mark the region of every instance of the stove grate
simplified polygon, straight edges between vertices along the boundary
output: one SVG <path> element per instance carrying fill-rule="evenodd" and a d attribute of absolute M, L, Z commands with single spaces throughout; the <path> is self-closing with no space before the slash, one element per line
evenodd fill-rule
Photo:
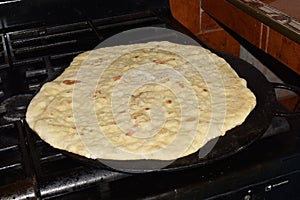
<path fill-rule="evenodd" d="M 8 44 L 11 55 L 12 62 L 21 61 L 19 60 L 29 59 L 62 53 L 87 50 L 93 48 L 99 41 L 97 36 L 91 27 L 88 22 L 81 22 L 77 23 L 50 27 L 43 27 L 19 31 L 9 32 L 7 35 Z"/>
<path fill-rule="evenodd" d="M 0 69 L 6 66 L 8 66 L 8 58 L 5 42 L 4 37 L 5 36 L 1 34 L 0 37 Z"/>
<path fill-rule="evenodd" d="M 22 122 L 18 120 L 17 122 L 9 123 L 0 126 L 0 178 L 0 196 L 3 197 L 8 196 L 17 195 L 9 192 L 18 188 L 20 192 L 28 193 L 30 191 L 35 191 L 34 184 L 33 186 L 34 179 L 31 162 L 30 161 L 26 144 L 26 138 Z M 25 185 L 27 190 L 22 190 L 21 187 L 24 189 Z M 19 182 L 18 186 L 14 185 Z M 21 194 L 18 195 L 21 196 Z"/>
<path fill-rule="evenodd" d="M 137 13 L 133 13 L 130 15 L 121 15 L 113 17 L 100 19 L 96 19 L 92 21 L 93 25 L 95 26 L 98 33 L 105 38 L 109 37 L 110 36 L 129 29 L 142 27 L 149 26 L 154 26 L 165 27 L 165 23 L 163 23 L 159 17 L 155 16 L 150 12 L 135 12 Z"/>

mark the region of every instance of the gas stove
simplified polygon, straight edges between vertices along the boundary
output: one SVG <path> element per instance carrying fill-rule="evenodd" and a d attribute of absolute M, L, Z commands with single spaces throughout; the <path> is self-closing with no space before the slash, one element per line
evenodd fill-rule
<path fill-rule="evenodd" d="M 102 3 L 95 1 L 88 2 L 84 5 L 79 1 L 48 1 L 42 2 L 30 0 L 3 4 L 0 8 L 2 15 L 0 27 L 0 175 L 0 199 L 180 199 L 299 199 L 300 194 L 297 190 L 300 180 L 300 117 L 274 117 L 268 129 L 261 139 L 240 152 L 225 159 L 219 160 L 209 164 L 191 169 L 171 172 L 156 172 L 136 174 L 121 172 L 93 166 L 71 158 L 59 150 L 53 148 L 41 140 L 28 126 L 24 118 L 28 104 L 34 95 L 44 83 L 53 79 L 65 69 L 76 55 L 90 49 L 94 48 L 98 43 L 115 34 L 128 29 L 147 26 L 164 27 L 174 29 L 194 37 L 194 36 L 171 16 L 168 1 L 130 1 Z"/>

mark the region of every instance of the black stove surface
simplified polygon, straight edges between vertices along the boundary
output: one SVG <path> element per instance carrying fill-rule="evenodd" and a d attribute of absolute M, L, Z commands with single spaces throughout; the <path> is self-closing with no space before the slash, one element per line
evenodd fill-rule
<path fill-rule="evenodd" d="M 121 31 L 139 27 L 149 26 L 170 27 L 185 33 L 191 34 L 170 16 L 168 5 L 165 1 L 154 1 L 150 4 L 145 1 L 110 1 L 109 5 L 95 1 L 91 1 L 84 5 L 78 1 L 69 1 L 63 0 L 59 3 L 52 1 L 26 1 L 14 3 L 0 9 L 4 13 L 1 19 L 0 50 L 0 198 L 7 199 L 130 199 L 142 198 L 147 199 L 276 199 L 296 199 L 300 197 L 296 189 L 299 183 L 300 157 L 300 119 L 296 117 L 291 119 L 281 118 L 275 118 L 272 122 L 269 129 L 262 139 L 234 156 L 202 167 L 183 171 L 163 173 L 131 174 L 113 171 L 103 168 L 97 168 L 73 159 L 42 141 L 33 131 L 29 129 L 24 119 L 27 105 L 33 96 L 45 82 L 51 80 L 64 70 L 75 56 L 82 52 L 93 48 L 104 39 Z"/>
<path fill-rule="evenodd" d="M 131 174 L 113 171 L 102 168 L 93 167 L 79 161 L 72 159 L 45 143 L 21 121 L 12 122 L 1 126 L 0 143 L 0 155 L 1 159 L 0 174 L 0 196 L 9 199 L 13 197 L 22 198 L 31 198 L 53 199 L 96 199 L 100 197 L 104 199 L 134 199 L 138 198 L 155 199 L 168 199 L 172 198 L 185 199 L 195 198 L 228 199 L 241 199 L 248 195 L 255 197 L 263 197 L 270 200 L 275 194 L 276 199 L 295 199 L 300 198 L 297 189 L 299 183 L 300 149 L 299 126 L 290 125 L 287 131 L 284 126 L 276 124 L 276 119 L 272 125 L 285 130 L 275 135 L 268 135 L 251 146 L 231 157 L 198 168 L 174 172 L 138 174 Z"/>

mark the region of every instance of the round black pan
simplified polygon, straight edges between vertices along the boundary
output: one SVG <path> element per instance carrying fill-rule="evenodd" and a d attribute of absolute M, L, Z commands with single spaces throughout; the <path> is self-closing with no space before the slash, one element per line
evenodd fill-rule
<path fill-rule="evenodd" d="M 277 102 L 274 88 L 281 86 L 270 83 L 260 71 L 248 63 L 234 56 L 212 50 L 212 51 L 225 59 L 232 67 L 236 71 L 238 75 L 246 80 L 248 88 L 255 94 L 257 101 L 257 105 L 247 118 L 244 123 L 228 131 L 224 136 L 216 138 L 200 149 L 201 151 L 182 158 L 178 159 L 171 163 L 169 161 L 149 160 L 118 161 L 114 160 L 102 160 L 103 162 L 96 160 L 90 159 L 71 153 L 64 151 L 63 152 L 70 157 L 90 165 L 101 167 L 110 168 L 102 163 L 109 163 L 109 166 L 118 166 L 115 170 L 133 173 L 138 173 L 158 171 L 174 171 L 197 167 L 203 165 L 228 157 L 238 152 L 247 147 L 260 138 L 267 129 L 273 116 L 278 114 L 275 109 Z M 168 41 L 182 44 L 199 45 L 199 43 L 188 36 L 176 31 L 155 27 L 145 27 L 126 31 L 111 37 L 97 46 L 100 47 L 143 42 L 156 41 Z M 203 149 L 207 149 L 214 144 L 214 146 L 206 156 L 200 156 Z M 162 168 L 157 168 L 158 164 L 166 166 Z"/>
<path fill-rule="evenodd" d="M 212 143 L 216 143 L 212 150 L 204 157 L 199 156 L 199 151 L 188 156 L 176 160 L 164 168 L 159 169 L 155 168 L 159 165 L 163 165 L 165 161 L 153 160 L 140 160 L 124 161 L 106 160 L 104 163 L 106 162 L 119 167 L 113 170 L 135 173 L 139 173 L 157 171 L 174 171 L 192 168 L 214 162 L 214 161 L 226 158 L 238 152 L 252 144 L 255 141 L 262 136 L 262 135 L 267 129 L 274 114 L 274 108 L 277 102 L 275 92 L 272 84 L 268 82 L 264 75 L 250 64 L 236 57 L 220 52 L 214 52 L 226 60 L 238 74 L 238 75 L 246 80 L 248 88 L 255 94 L 257 100 L 257 104 L 253 111 L 249 115 L 243 124 L 232 129 L 223 136 L 216 138 L 200 149 L 208 148 Z M 70 153 L 64 152 L 69 156 L 90 165 L 104 167 L 103 162 L 96 160 L 90 159 Z"/>

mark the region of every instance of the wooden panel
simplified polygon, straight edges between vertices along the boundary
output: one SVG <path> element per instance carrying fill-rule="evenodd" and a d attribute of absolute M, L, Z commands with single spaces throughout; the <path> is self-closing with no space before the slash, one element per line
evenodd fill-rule
<path fill-rule="evenodd" d="M 218 50 L 224 51 L 233 55 L 238 56 L 239 56 L 240 48 L 240 44 L 224 30 L 220 30 L 216 31 L 212 31 L 199 34 L 198 37 L 206 43 L 211 47 Z"/>
<path fill-rule="evenodd" d="M 259 46 L 260 42 L 261 24 L 261 23 L 245 13 L 239 9 L 228 3 L 227 1 L 223 0 L 202 0 L 202 5 L 203 10 L 216 19 L 227 26 L 241 36 L 246 39 L 253 44 L 257 46 Z"/>
<path fill-rule="evenodd" d="M 203 12 L 201 14 L 200 20 L 201 18 L 201 32 L 209 31 L 218 29 L 222 29 L 221 28 L 214 19 L 211 18 L 207 13 Z"/>
<path fill-rule="evenodd" d="M 182 0 L 170 0 L 170 5 L 172 14 L 175 19 L 176 19 L 194 33 L 196 34 L 200 32 L 200 0 L 188 0 L 190 1 Z"/>
<path fill-rule="evenodd" d="M 261 39 L 259 48 L 260 48 L 264 51 L 268 50 L 267 49 L 269 38 L 269 29 L 270 31 L 269 27 L 263 24 L 261 24 L 262 28 L 261 33 Z"/>
<path fill-rule="evenodd" d="M 284 64 L 288 66 L 293 70 L 299 74 L 300 74 L 300 45 L 277 32 L 272 29 L 270 29 L 267 49 L 267 53 L 268 53 L 280 61 Z"/>
<path fill-rule="evenodd" d="M 245 13 L 241 10 L 224 0 L 202 0 L 202 6 L 203 10 L 236 33 L 257 47 L 261 49 L 275 58 L 287 66 L 294 71 L 300 74 L 300 44 L 290 39 L 266 25 L 262 23 Z"/>

